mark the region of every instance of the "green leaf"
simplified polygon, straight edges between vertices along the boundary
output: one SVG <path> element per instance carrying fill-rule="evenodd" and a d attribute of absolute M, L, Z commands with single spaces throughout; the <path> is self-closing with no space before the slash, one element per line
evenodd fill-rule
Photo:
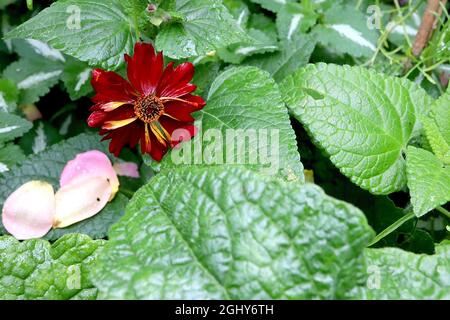
<path fill-rule="evenodd" d="M 311 184 L 286 183 L 276 180 L 269 181 L 251 171 L 239 169 L 210 168 L 173 170 L 156 176 L 145 186 L 138 191 L 128 206 L 125 216 L 111 229 L 108 242 L 93 273 L 93 280 L 100 292 L 100 298 L 115 299 L 254 299 L 344 298 L 354 285 L 363 282 L 361 252 L 373 234 L 362 213 L 355 207 L 329 197 L 319 188 Z"/>
<path fill-rule="evenodd" d="M 336 5 L 326 11 L 323 24 L 316 26 L 313 31 L 314 35 L 323 46 L 334 49 L 337 53 L 347 53 L 355 57 L 370 57 L 375 53 L 378 39 L 378 34 L 375 28 L 369 29 L 367 25 L 367 18 L 364 13 L 349 5 L 342 6 Z"/>
<path fill-rule="evenodd" d="M 288 3 L 278 12 L 276 20 L 278 32 L 280 39 L 284 40 L 291 41 L 296 34 L 301 33 L 305 33 L 312 27 L 316 24 L 317 14 L 312 10 L 306 9 L 304 5 L 297 3 Z"/>
<path fill-rule="evenodd" d="M 210 87 L 212 83 L 219 73 L 221 64 L 218 62 L 210 61 L 212 62 L 207 62 L 195 65 L 195 72 L 194 77 L 192 81 L 197 87 L 196 94 L 203 96 L 207 96 Z"/>
<path fill-rule="evenodd" d="M 82 134 L 54 145 L 38 154 L 29 156 L 25 161 L 6 172 L 0 178 L 0 205 L 1 207 L 8 196 L 21 185 L 31 180 L 41 180 L 46 181 L 52 184 L 55 190 L 59 189 L 59 180 L 61 172 L 68 161 L 73 159 L 79 153 L 95 149 L 103 152 L 112 158 L 108 151 L 108 147 L 106 142 L 100 142 L 100 138 L 96 135 L 86 134 Z M 114 201 L 106 206 L 95 218 L 89 219 L 79 224 L 73 226 L 71 230 L 78 232 L 83 232 L 92 237 L 103 237 L 109 227 L 123 212 L 124 198 Z M 47 235 L 51 239 L 55 239 L 57 235 L 65 234 L 65 231 L 56 231 Z M 0 222 L 0 232 L 5 233 L 3 225 Z M 103 222 L 105 225 L 100 226 Z"/>
<path fill-rule="evenodd" d="M 247 40 L 248 38 L 227 10 L 219 0 L 176 0 L 176 11 L 185 17 L 182 22 L 172 22 L 162 25 L 161 29 L 156 38 L 156 47 L 169 57 L 176 59 L 202 55 L 222 47 Z"/>
<path fill-rule="evenodd" d="M 438 126 L 439 130 L 443 137 L 446 141 L 449 146 L 450 144 L 450 120 L 449 122 L 450 116 L 450 89 L 447 89 L 446 93 L 442 95 L 439 99 L 435 101 L 431 109 L 430 116 L 435 121 L 437 126 Z"/>
<path fill-rule="evenodd" d="M 82 61 L 87 62 L 91 65 L 111 69 L 119 67 L 123 61 L 123 53 L 131 53 L 135 39 L 134 31 L 129 18 L 122 12 L 123 8 L 118 0 L 104 0 L 100 2 L 91 0 L 67 0 L 56 2 L 35 16 L 7 34 L 7 38 L 30 38 L 47 42 L 55 48 Z"/>
<path fill-rule="evenodd" d="M 33 129 L 23 135 L 19 141 L 19 144 L 24 151 L 27 155 L 32 153 L 36 154 L 44 150 L 48 147 L 62 140 L 62 136 L 58 132 L 52 125 L 45 121 L 39 120 L 33 122 Z"/>
<path fill-rule="evenodd" d="M 2 10 L 10 4 L 11 4 L 17 1 L 18 0 L 0 0 L 0 10 Z"/>
<path fill-rule="evenodd" d="M 239 26 L 244 29 L 247 27 L 247 23 L 250 15 L 250 12 L 248 6 L 241 0 L 224 0 L 223 3 L 232 15 L 236 21 Z"/>
<path fill-rule="evenodd" d="M 450 90 L 447 90 L 447 92 L 434 102 L 428 115 L 421 118 L 423 124 L 427 139 L 433 151 L 438 158 L 448 165 L 450 164 L 450 94 Z"/>
<path fill-rule="evenodd" d="M 446 164 L 450 166 L 450 146 L 439 130 L 439 128 L 434 120 L 424 115 L 421 119 L 426 136 L 428 142 L 432 150 L 436 157 Z M 450 120 L 450 116 L 448 119 Z"/>
<path fill-rule="evenodd" d="M 416 216 L 422 216 L 431 210 L 450 201 L 450 167 L 445 165 L 435 156 L 426 150 L 413 147 L 408 147 L 407 152 L 407 160 L 406 164 L 407 172 L 408 186 L 410 190 L 411 200 Z"/>
<path fill-rule="evenodd" d="M 302 122 L 316 142 L 328 153 L 333 164 L 356 184 L 375 194 L 388 194 L 402 189 L 406 184 L 405 160 L 402 155 L 410 139 L 418 134 L 420 127 L 417 117 L 424 113 L 422 109 L 431 104 L 432 100 L 423 89 L 408 80 L 390 77 L 358 67 L 319 64 L 307 66 L 285 79 L 281 86 L 283 97 L 293 115 Z"/>
<path fill-rule="evenodd" d="M 34 60 L 22 58 L 18 61 L 11 64 L 5 69 L 3 75 L 10 80 L 14 81 L 20 91 L 19 104 L 30 104 L 38 101 L 40 97 L 48 93 L 53 86 L 59 81 L 60 76 L 62 73 L 62 65 L 51 62 L 53 61 L 42 59 L 38 64 Z"/>
<path fill-rule="evenodd" d="M 446 241 L 436 246 L 436 255 L 415 254 L 395 248 L 371 249 L 366 249 L 365 253 L 369 276 L 368 281 L 368 285 L 362 289 L 361 295 L 356 298 L 362 299 L 387 299 L 391 300 L 400 299 L 412 300 L 419 299 L 450 299 L 450 292 L 448 289 L 450 286 L 450 242 Z"/>
<path fill-rule="evenodd" d="M 53 63 L 60 64 L 65 63 L 66 59 L 60 51 L 53 48 L 46 43 L 38 40 L 32 39 L 13 39 L 12 43 L 15 52 L 17 52 L 21 58 L 28 60 L 33 60 L 33 62 L 38 64 L 44 62 L 52 61 Z"/>
<path fill-rule="evenodd" d="M 242 165 L 271 175 L 276 174 L 290 180 L 297 180 L 304 181 L 303 169 L 297 149 L 294 132 L 291 126 L 287 112 L 280 95 L 278 88 L 267 72 L 254 67 L 241 67 L 229 69 L 218 76 L 211 86 L 206 106 L 199 112 L 200 117 L 196 124 L 201 130 L 197 136 L 189 142 L 182 143 L 180 149 L 173 149 L 170 154 L 166 156 L 162 164 L 163 169 L 172 168 L 184 165 L 204 166 L 221 165 Z"/>
<path fill-rule="evenodd" d="M 87 64 L 82 62 L 75 59 L 69 59 L 66 63 L 61 78 L 70 96 L 71 100 L 76 100 L 80 98 L 88 95 L 92 90 L 91 83 L 91 79 L 92 69 Z"/>
<path fill-rule="evenodd" d="M 287 4 L 285 3 L 294 2 L 294 0 L 249 0 L 252 2 L 259 4 L 265 9 L 269 10 L 273 12 L 278 12 L 283 9 L 283 7 Z"/>
<path fill-rule="evenodd" d="M 23 151 L 19 146 L 12 144 L 7 144 L 6 146 L 0 147 L 0 174 L 4 172 L 9 171 L 12 166 L 17 163 L 19 163 L 25 159 L 25 155 Z"/>
<path fill-rule="evenodd" d="M 269 37 L 261 30 L 255 29 L 249 29 L 248 34 L 251 38 L 249 41 L 241 43 L 231 45 L 226 48 L 219 49 L 218 54 L 220 58 L 224 61 L 228 63 L 239 64 L 247 57 L 255 54 L 259 54 L 272 52 L 278 49 L 278 44 Z"/>
<path fill-rule="evenodd" d="M 97 295 L 97 290 L 90 281 L 90 270 L 105 241 L 99 240 L 95 241 L 84 235 L 72 234 L 61 238 L 52 245 L 48 241 L 40 240 L 29 240 L 20 242 L 9 236 L 0 237 L 0 299 L 8 300 L 15 299 L 28 299 L 32 300 L 39 299 L 49 300 L 64 299 L 95 299 Z"/>
<path fill-rule="evenodd" d="M 299 68 L 304 66 L 308 63 L 316 43 L 309 35 L 302 34 L 300 35 L 296 35 L 291 38 L 292 41 L 285 41 L 281 43 L 280 51 L 272 53 L 267 53 L 263 55 L 256 55 L 246 59 L 244 63 L 256 66 L 269 72 L 276 81 L 280 82 L 287 76 Z"/>
<path fill-rule="evenodd" d="M 0 112 L 0 144 L 7 142 L 21 136 L 26 132 L 30 130 L 32 126 L 31 122 L 28 121 L 16 115 L 3 112 Z"/>
<path fill-rule="evenodd" d="M 7 112 L 7 113 L 12 112 L 16 109 L 17 103 L 19 96 L 19 91 L 17 88 L 16 84 L 12 81 L 8 79 L 0 79 L 0 111 Z"/>

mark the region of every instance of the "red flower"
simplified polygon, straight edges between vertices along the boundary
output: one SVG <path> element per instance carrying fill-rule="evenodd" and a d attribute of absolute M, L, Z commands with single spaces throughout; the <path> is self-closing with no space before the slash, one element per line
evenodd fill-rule
<path fill-rule="evenodd" d="M 109 150 L 117 156 L 126 144 L 134 148 L 139 141 L 143 153 L 149 153 L 153 159 L 160 161 L 169 148 L 174 146 L 184 140 L 188 140 L 194 136 L 196 132 L 191 113 L 203 108 L 205 104 L 203 98 L 191 94 L 197 87 L 190 83 L 194 73 L 194 65 L 188 62 L 183 63 L 174 68 L 172 62 L 167 65 L 165 69 L 162 53 L 156 53 L 152 45 L 144 43 L 136 43 L 133 58 L 125 54 L 125 59 L 127 63 L 127 75 L 129 82 L 116 73 L 97 69 L 93 71 L 92 85 L 97 94 L 91 100 L 96 104 L 90 108 L 92 112 L 87 121 L 89 126 L 101 128 L 99 133 L 104 136 L 102 140 L 111 139 Z M 174 133 L 178 129 L 185 129 Z"/>

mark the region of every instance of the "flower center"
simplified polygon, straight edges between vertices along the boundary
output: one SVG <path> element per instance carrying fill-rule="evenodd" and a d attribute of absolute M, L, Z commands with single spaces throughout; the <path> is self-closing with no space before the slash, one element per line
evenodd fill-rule
<path fill-rule="evenodd" d="M 164 112 L 164 106 L 160 99 L 153 95 L 146 96 L 142 96 L 135 102 L 134 107 L 134 111 L 137 117 L 144 122 L 149 123 L 159 119 L 159 118 Z"/>

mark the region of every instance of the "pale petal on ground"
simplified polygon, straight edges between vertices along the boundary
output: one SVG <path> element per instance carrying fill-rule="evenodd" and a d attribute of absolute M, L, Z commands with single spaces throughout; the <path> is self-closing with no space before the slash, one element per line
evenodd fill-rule
<path fill-rule="evenodd" d="M 109 182 L 103 177 L 99 177 L 81 176 L 81 177 L 62 187 L 56 194 L 56 213 L 54 217 L 53 224 L 53 228 L 61 228 L 66 227 L 80 221 L 84 220 L 93 216 L 102 210 L 109 200 L 112 191 Z"/>
<path fill-rule="evenodd" d="M 10 233 L 16 238 L 20 240 L 39 238 L 45 235 L 52 228 L 53 217 L 55 213 L 55 197 L 53 188 L 49 183 L 41 181 L 30 181 L 21 186 L 8 197 L 4 204 L 2 212 L 2 221 L 5 228 Z"/>
<path fill-rule="evenodd" d="M 111 186 L 111 196 L 109 200 L 112 200 L 117 192 L 119 187 L 119 181 L 116 173 L 108 157 L 103 153 L 97 150 L 91 150 L 77 155 L 74 159 L 69 161 L 64 168 L 60 178 L 60 186 L 63 187 L 69 184 L 74 180 L 82 176 L 91 177 L 104 177 L 105 179 L 109 179 Z"/>

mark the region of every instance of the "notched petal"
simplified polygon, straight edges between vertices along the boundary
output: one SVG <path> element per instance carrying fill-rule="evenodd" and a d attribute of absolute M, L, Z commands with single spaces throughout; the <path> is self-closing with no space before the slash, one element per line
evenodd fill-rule
<path fill-rule="evenodd" d="M 52 227 L 53 217 L 55 213 L 55 197 L 53 188 L 49 183 L 41 181 L 31 181 L 24 184 L 11 194 L 5 201 L 2 211 L 2 222 L 7 231 L 19 240 L 23 240 L 43 237 Z"/>
<path fill-rule="evenodd" d="M 112 190 L 109 182 L 103 177 L 82 176 L 65 185 L 59 189 L 55 196 L 56 208 L 56 212 L 53 221 L 53 228 L 63 228 L 91 217 L 100 212 L 105 206 L 111 196 Z"/>

